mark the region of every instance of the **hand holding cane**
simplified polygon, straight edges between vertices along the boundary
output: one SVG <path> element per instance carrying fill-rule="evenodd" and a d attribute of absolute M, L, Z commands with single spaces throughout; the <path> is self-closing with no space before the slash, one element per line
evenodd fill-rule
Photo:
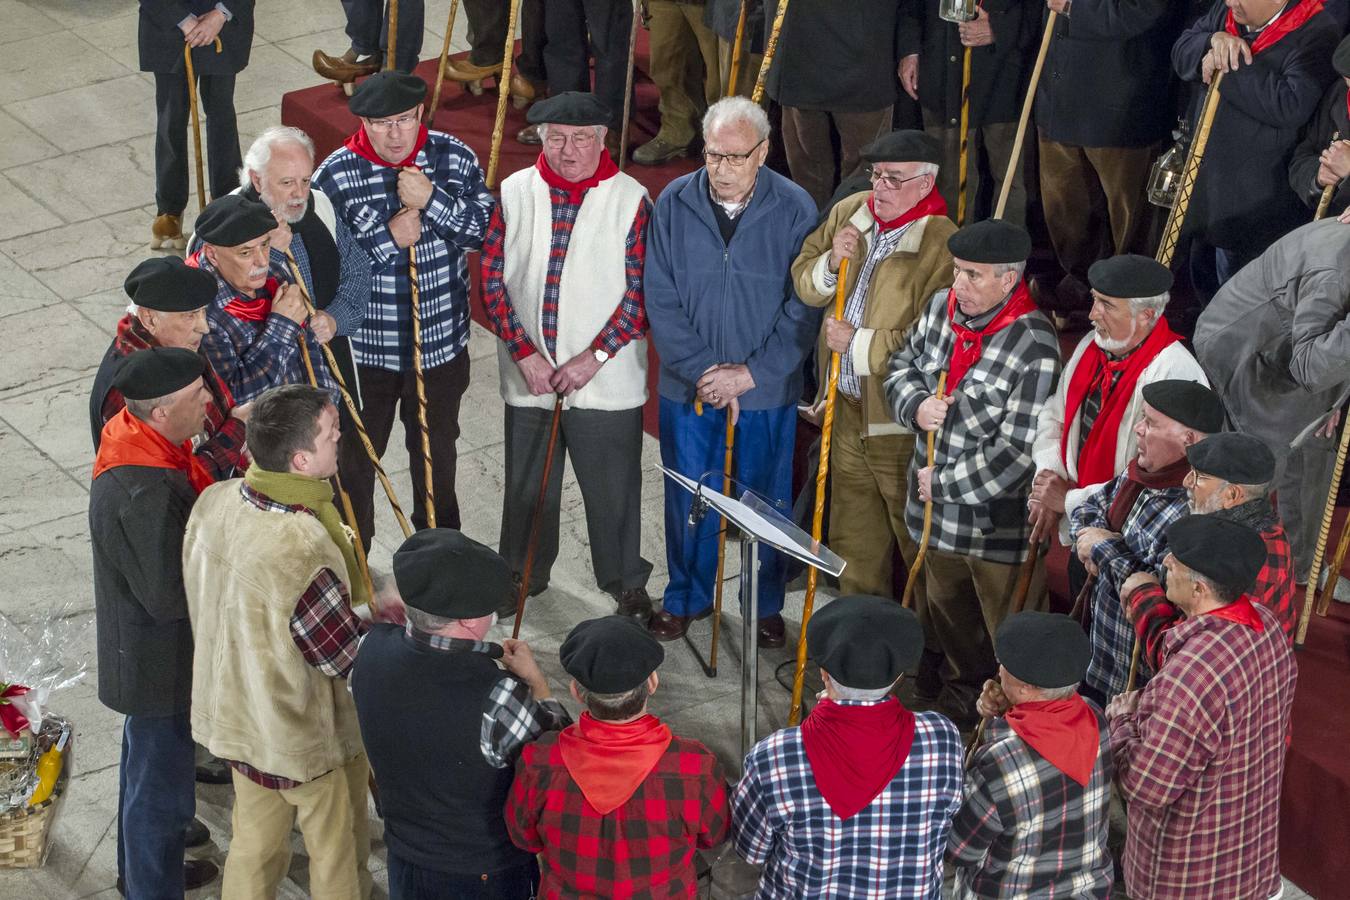
<path fill-rule="evenodd" d="M 1339 181 L 1333 181 L 1332 183 L 1325 186 L 1316 209 L 1313 221 L 1317 221 L 1321 219 L 1325 216 L 1336 190 L 1339 185 Z M 1339 130 L 1333 133 L 1330 146 L 1334 146 L 1338 141 L 1340 137 Z"/>
<path fill-rule="evenodd" d="M 201 131 L 195 72 L 192 56 L 192 45 L 184 43 L 185 76 L 187 84 L 191 124 L 193 129 L 195 156 L 195 168 L 199 213 L 203 210 L 206 204 L 205 197 L 204 176 Z M 219 54 L 222 50 L 222 44 L 218 37 L 214 39 L 215 52 Z"/>
<path fill-rule="evenodd" d="M 716 677 L 724 587 L 725 549 L 728 525 L 728 519 L 721 517 L 718 536 L 718 548 L 715 585 L 712 643 L 709 659 L 709 677 Z M 732 472 L 735 436 L 735 427 L 730 404 L 726 411 L 723 493 L 729 495 L 732 489 Z"/>
<path fill-rule="evenodd" d="M 486 182 L 488 189 L 497 187 L 497 171 L 504 131 L 507 102 L 514 56 L 515 36 L 521 0 L 511 0 L 505 39 L 501 71 L 498 77 L 498 99 L 490 148 L 489 161 Z"/>
<path fill-rule="evenodd" d="M 564 399 L 563 394 L 556 394 L 555 401 L 538 493 L 531 520 L 525 559 L 518 591 L 515 619 L 512 631 L 512 639 L 519 638 L 526 601 L 528 595 L 538 537 L 560 423 Z"/>
<path fill-rule="evenodd" d="M 327 362 L 370 461 L 381 483 L 405 538 L 411 536 L 413 531 L 404 514 L 394 492 L 393 488 L 370 439 L 356 404 L 346 384 L 333 352 L 327 345 L 321 344 L 321 349 Z M 292 276 L 299 287 L 309 316 L 316 315 L 316 309 L 306 290 L 293 255 L 288 249 L 285 253 Z"/>
<path fill-rule="evenodd" d="M 902 597 L 902 606 L 906 608 L 912 607 L 915 588 L 928 547 L 931 532 L 933 509 L 933 501 L 930 496 L 925 502 L 922 531 L 914 561 L 909 571 Z M 934 466 L 936 429 L 927 432 L 927 466 Z M 939 376 L 935 396 L 939 400 L 944 399 L 944 393 L 947 376 L 945 369 Z"/>
<path fill-rule="evenodd" d="M 1317 588 L 1335 509 L 1336 501 L 1350 443 L 1350 423 L 1343 423 L 1334 466 L 1322 517 L 1312 565 L 1308 579 L 1304 602 L 1300 611 L 1294 645 L 1299 648 L 1305 643 L 1307 631 L 1317 596 Z"/>
<path fill-rule="evenodd" d="M 752 0 L 741 0 L 739 15 L 730 58 L 730 71 L 728 77 L 726 97 L 735 96 L 740 67 L 744 36 L 748 13 L 748 8 Z"/>
<path fill-rule="evenodd" d="M 1219 86 L 1225 74 L 1221 69 L 1212 76 L 1203 105 L 1199 124 L 1178 185 L 1176 199 L 1166 224 L 1156 257 L 1157 261 L 1169 267 L 1179 239 L 1212 126 L 1214 117 L 1219 105 Z"/>
<path fill-rule="evenodd" d="M 427 111 L 426 123 L 429 127 L 433 122 L 436 111 L 438 109 L 441 92 L 445 79 L 452 33 L 455 21 L 459 0 L 451 0 L 443 41 L 443 45 L 439 60 L 437 77 L 435 86 L 433 90 L 431 105 Z"/>
<path fill-rule="evenodd" d="M 417 403 L 417 408 L 424 472 L 424 504 L 427 527 L 436 528 L 436 519 L 431 450 L 427 412 L 427 401 L 424 377 L 421 331 L 420 304 L 416 258 L 416 244 L 409 245 L 409 274 L 411 294 L 411 310 L 413 358 Z"/>
<path fill-rule="evenodd" d="M 829 467 L 829 457 L 841 360 L 839 352 L 832 352 L 826 388 L 812 524 L 813 547 L 818 549 L 822 534 L 826 489 Z M 807 628 L 812 614 L 819 571 L 813 566 L 808 568 L 806 590 L 796 656 L 790 712 L 787 725 L 795 725 L 800 722 L 805 668 L 807 657 Z M 849 259 L 841 258 L 835 289 L 834 313 L 836 320 L 843 320 Z"/>
<path fill-rule="evenodd" d="M 788 5 L 788 0 L 778 0 L 777 11 L 773 22 L 756 82 L 751 98 L 754 103 L 761 103 L 764 94 L 767 77 L 773 61 L 784 21 Z"/>
<path fill-rule="evenodd" d="M 1048 53 L 1057 17 L 1056 11 L 1050 9 L 1046 21 L 1041 42 L 1031 75 L 1008 162 L 993 215 L 994 219 L 1001 219 L 1005 210 L 1017 169 L 1021 162 L 1021 155 L 1038 85 Z"/>

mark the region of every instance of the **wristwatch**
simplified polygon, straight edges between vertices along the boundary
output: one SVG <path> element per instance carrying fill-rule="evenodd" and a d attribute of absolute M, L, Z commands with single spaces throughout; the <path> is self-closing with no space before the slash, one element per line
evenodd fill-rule
<path fill-rule="evenodd" d="M 611 358 L 611 354 L 607 351 L 602 349 L 593 349 L 593 355 L 597 363 L 603 364 Z"/>

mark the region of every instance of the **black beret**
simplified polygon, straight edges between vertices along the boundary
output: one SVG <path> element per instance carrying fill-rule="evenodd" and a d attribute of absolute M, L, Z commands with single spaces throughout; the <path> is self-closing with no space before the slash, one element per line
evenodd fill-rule
<path fill-rule="evenodd" d="M 605 126 L 611 121 L 611 111 L 596 95 L 586 92 L 569 91 L 555 95 L 535 103 L 529 108 L 526 118 L 530 124 L 557 124 L 577 126 Z"/>
<path fill-rule="evenodd" d="M 1263 441 L 1253 436 L 1236 432 L 1221 432 L 1212 435 L 1186 448 L 1187 459 L 1193 468 L 1200 472 L 1220 478 L 1228 482 L 1243 485 L 1259 485 L 1268 483 L 1274 478 L 1276 461 L 1273 453 Z"/>
<path fill-rule="evenodd" d="M 918 663 L 924 644 L 923 631 L 915 614 L 895 601 L 875 596 L 853 595 L 841 597 L 829 603 L 811 618 L 807 628 L 807 640 L 810 657 L 838 683 L 847 687 L 864 690 L 884 688 Z"/>
<path fill-rule="evenodd" d="M 1092 288 L 1106 296 L 1125 299 L 1157 296 L 1170 290 L 1174 281 L 1171 271 L 1153 258 L 1135 254 L 1125 254 L 1102 259 L 1092 264 L 1088 271 L 1088 279 Z"/>
<path fill-rule="evenodd" d="M 1157 411 L 1189 428 L 1211 435 L 1222 431 L 1225 419 L 1223 405 L 1218 395 L 1211 389 L 1195 381 L 1172 379 L 1149 383 L 1142 388 L 1143 399 Z"/>
<path fill-rule="evenodd" d="M 210 273 L 196 267 L 186 265 L 183 260 L 175 256 L 157 256 L 140 262 L 124 280 L 124 289 L 129 298 L 140 307 L 163 312 L 181 312 L 194 311 L 211 304 L 217 292 L 216 278 Z"/>
<path fill-rule="evenodd" d="M 1086 674 L 1091 653 L 1091 643 L 1080 625 L 1069 616 L 1047 612 L 1025 611 L 1009 616 L 998 629 L 995 636 L 995 652 L 1000 664 L 1016 678 L 1032 686 L 1049 689 L 1067 687 L 1081 682 Z"/>
<path fill-rule="evenodd" d="M 1332 59 L 1333 67 L 1338 74 L 1343 77 L 1350 77 L 1350 37 L 1346 37 L 1340 43 L 1334 52 Z"/>
<path fill-rule="evenodd" d="M 186 349 L 154 347 L 133 352 L 123 360 L 114 376 L 113 384 L 127 400 L 149 400 L 167 396 L 187 386 L 205 373 L 205 360 L 197 353 Z"/>
<path fill-rule="evenodd" d="M 498 609 L 514 593 L 510 567 L 498 553 L 455 530 L 447 528 L 430 528 L 418 532 L 406 539 L 393 556 L 393 571 L 400 595 L 406 605 L 432 615 L 455 619 L 471 619 L 486 616 Z"/>
<path fill-rule="evenodd" d="M 1167 549 L 1182 565 L 1235 592 L 1246 592 L 1252 585 L 1267 559 L 1266 543 L 1257 531 L 1243 524 L 1213 515 L 1187 515 L 1174 522 L 1165 530 Z"/>
<path fill-rule="evenodd" d="M 230 194 L 212 201 L 196 218 L 195 234 L 201 241 L 215 246 L 232 247 L 247 243 L 277 228 L 277 219 L 266 204 L 239 194 Z"/>
<path fill-rule="evenodd" d="M 941 144 L 938 139 L 924 132 L 915 130 L 897 130 L 877 138 L 863 148 L 860 155 L 863 160 L 870 163 L 883 162 L 904 162 L 941 164 L 942 160 Z"/>
<path fill-rule="evenodd" d="M 644 682 L 664 661 L 664 650 L 643 626 L 626 616 L 611 615 L 605 617 L 583 621 L 574 627 L 560 647 L 559 655 L 563 669 L 588 691 L 603 694 L 619 694 L 632 690 Z"/>
<path fill-rule="evenodd" d="M 427 92 L 427 84 L 418 76 L 387 69 L 371 76 L 357 86 L 348 102 L 349 111 L 354 115 L 366 118 L 379 118 L 396 115 L 411 110 L 423 101 Z"/>
<path fill-rule="evenodd" d="M 964 226 L 954 232 L 948 239 L 948 248 L 953 257 L 967 262 L 997 264 L 1025 262 L 1031 254 L 1032 244 L 1030 235 L 1022 226 L 996 219 L 989 219 Z"/>

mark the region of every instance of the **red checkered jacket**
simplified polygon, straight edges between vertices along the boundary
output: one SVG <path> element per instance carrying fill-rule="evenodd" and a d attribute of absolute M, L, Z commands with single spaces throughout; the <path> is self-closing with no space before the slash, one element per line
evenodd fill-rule
<path fill-rule="evenodd" d="M 541 900 L 566 897 L 653 898 L 695 897 L 697 886 L 693 862 L 695 849 L 715 847 L 725 839 L 730 825 L 725 773 L 713 753 L 697 741 L 675 736 L 655 767 L 624 804 L 603 817 L 591 806 L 566 768 L 557 741 L 559 733 L 551 732 L 524 746 L 516 768 L 516 776 L 504 812 L 509 835 L 519 848 L 542 855 Z"/>
<path fill-rule="evenodd" d="M 1248 595 L 1272 611 L 1291 645 L 1297 618 L 1295 580 L 1291 550 L 1285 530 L 1268 501 L 1260 499 L 1214 514 L 1247 524 L 1259 531 L 1266 544 L 1267 558 Z M 1155 583 L 1138 588 L 1125 599 L 1134 622 L 1137 639 L 1143 642 L 1145 662 L 1154 673 L 1161 668 L 1164 634 L 1182 620 L 1182 613 L 1167 600 L 1163 586 Z"/>

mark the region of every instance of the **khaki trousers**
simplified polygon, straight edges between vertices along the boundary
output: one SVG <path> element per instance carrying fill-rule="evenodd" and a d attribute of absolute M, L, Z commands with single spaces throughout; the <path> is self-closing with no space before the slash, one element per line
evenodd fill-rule
<path fill-rule="evenodd" d="M 700 134 L 702 116 L 707 107 L 719 98 L 721 82 L 717 35 L 703 23 L 704 5 L 663 0 L 649 0 L 650 77 L 659 89 L 659 107 L 661 122 L 659 138 L 675 146 L 687 146 Z"/>
<path fill-rule="evenodd" d="M 836 403 L 830 457 L 831 497 L 829 547 L 848 563 L 840 577 L 841 594 L 864 594 L 891 598 L 893 594 L 893 553 L 897 543 L 905 564 L 913 562 L 916 546 L 904 522 L 908 467 L 915 443 L 912 435 L 863 436 L 861 405 L 839 393 Z"/>
<path fill-rule="evenodd" d="M 1085 282 L 1088 266 L 1105 255 L 1149 252 L 1140 246 L 1147 236 L 1150 208 L 1144 195 L 1151 168 L 1159 150 L 1157 146 L 1134 148 L 1090 148 L 1059 143 L 1039 137 L 1040 189 L 1047 226 L 1061 269 Z"/>
<path fill-rule="evenodd" d="M 737 76 L 736 95 L 747 98 L 751 97 L 763 60 L 763 54 L 750 52 L 748 48 L 752 37 L 747 33 L 743 38 L 740 66 Z M 733 52 L 733 42 L 719 37 L 717 41 L 720 76 L 720 95 L 727 96 Z"/>
<path fill-rule="evenodd" d="M 945 658 L 941 667 L 942 689 L 938 704 L 943 712 L 958 718 L 975 716 L 975 703 L 985 680 L 997 676 L 998 666 L 993 649 L 993 635 L 1011 610 L 1020 564 L 1005 564 L 949 553 L 930 547 L 925 557 L 925 593 L 916 600 L 916 609 L 927 637 L 937 639 L 937 648 Z M 1033 575 L 1025 609 L 1044 610 L 1046 603 L 1043 556 Z"/>
<path fill-rule="evenodd" d="M 984 210 L 977 214 L 975 204 L 981 182 L 979 170 L 981 150 L 985 153 L 994 180 L 992 205 L 996 205 L 1011 155 L 1017 126 L 1016 122 L 992 124 L 971 128 L 968 150 L 966 209 L 965 224 L 987 217 Z M 938 174 L 937 187 L 948 206 L 952 220 L 956 219 L 959 173 L 960 143 L 960 127 L 949 123 L 925 109 L 923 113 L 924 131 L 942 142 L 943 161 Z M 1003 220 L 1021 225 L 1025 223 L 1026 193 L 1022 168 L 1021 164 L 1015 169 Z"/>
<path fill-rule="evenodd" d="M 232 821 L 232 840 L 226 857 L 221 900 L 273 900 L 291 862 L 290 833 L 297 820 L 309 858 L 309 895 L 317 900 L 367 900 L 371 892 L 371 877 L 367 868 L 370 844 L 367 798 L 369 765 L 363 752 L 342 767 L 293 789 L 268 790 L 233 770 L 235 800 Z"/>
<path fill-rule="evenodd" d="M 805 189 L 819 208 L 823 207 L 840 181 L 853 175 L 861 169 L 860 150 L 878 137 L 892 131 L 893 107 L 888 106 L 877 110 L 864 112 L 834 112 L 787 107 L 782 110 L 782 138 L 792 180 Z M 832 129 L 838 133 L 840 146 L 839 157 L 836 162 L 831 136 Z"/>

